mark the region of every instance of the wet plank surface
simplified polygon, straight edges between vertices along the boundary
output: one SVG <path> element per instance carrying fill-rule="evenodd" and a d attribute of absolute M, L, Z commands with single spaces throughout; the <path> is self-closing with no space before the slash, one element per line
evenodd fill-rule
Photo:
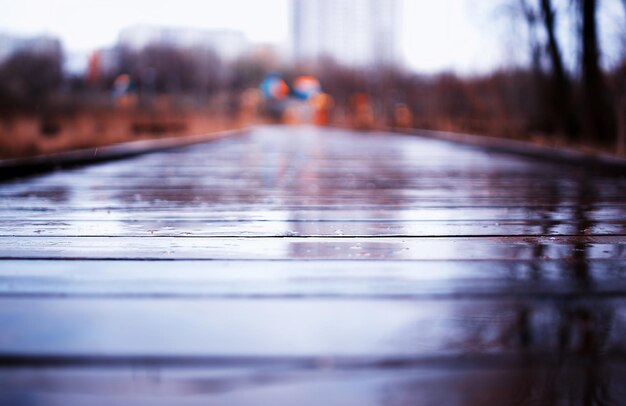
<path fill-rule="evenodd" d="M 0 196 L 0 404 L 80 405 L 85 404 L 253 404 L 346 405 L 465 404 L 618 404 L 626 397 L 623 384 L 626 370 L 626 178 L 417 137 L 293 127 L 259 127 L 249 134 L 200 145 L 2 183 Z"/>

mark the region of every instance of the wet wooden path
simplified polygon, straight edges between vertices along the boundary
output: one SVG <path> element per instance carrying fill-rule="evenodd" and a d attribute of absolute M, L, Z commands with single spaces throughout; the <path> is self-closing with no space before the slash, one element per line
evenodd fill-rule
<path fill-rule="evenodd" d="M 609 404 L 625 404 L 626 388 L 626 178 L 412 136 L 292 127 L 260 127 L 244 135 L 184 148 L 7 182 L 0 187 L 0 404 L 51 405 L 199 404 L 207 405 L 402 405 Z"/>

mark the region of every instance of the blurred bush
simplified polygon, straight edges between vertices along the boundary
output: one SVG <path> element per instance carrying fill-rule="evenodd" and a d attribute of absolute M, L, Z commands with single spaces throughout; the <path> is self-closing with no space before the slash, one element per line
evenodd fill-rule
<path fill-rule="evenodd" d="M 26 49 L 17 51 L 0 65 L 0 110 L 33 109 L 49 103 L 53 95 L 60 91 L 64 76 L 62 67 L 63 55 L 60 46 L 44 52 Z"/>

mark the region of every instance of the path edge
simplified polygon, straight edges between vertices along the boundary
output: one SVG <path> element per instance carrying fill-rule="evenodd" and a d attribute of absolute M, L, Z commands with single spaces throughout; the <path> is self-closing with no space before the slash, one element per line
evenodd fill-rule
<path fill-rule="evenodd" d="M 391 128 L 388 130 L 397 133 L 418 136 L 471 146 L 491 151 L 519 155 L 557 163 L 562 163 L 578 167 L 603 171 L 626 175 L 626 159 L 606 153 L 594 153 L 578 151 L 570 148 L 555 147 L 539 145 L 526 141 L 499 138 L 489 136 L 443 131 L 420 129 Z"/>
<path fill-rule="evenodd" d="M 106 146 L 82 149 L 29 157 L 0 160 L 0 180 L 6 180 L 66 168 L 123 159 L 141 155 L 213 141 L 233 136 L 247 134 L 252 130 L 251 125 L 246 127 L 186 136 L 181 136 L 125 142 Z"/>

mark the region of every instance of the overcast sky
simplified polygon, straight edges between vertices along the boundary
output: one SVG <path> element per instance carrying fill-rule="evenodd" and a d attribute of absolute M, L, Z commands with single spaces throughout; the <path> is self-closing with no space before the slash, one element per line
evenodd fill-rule
<path fill-rule="evenodd" d="M 0 0 L 0 32 L 24 35 L 44 33 L 60 37 L 68 52 L 85 52 L 98 47 L 107 47 L 114 44 L 121 29 L 138 24 L 160 25 L 217 29 L 221 28 L 242 30 L 252 42 L 271 42 L 287 48 L 290 28 L 290 0 L 170 0 L 162 1 L 146 0 Z M 421 71 L 457 70 L 464 73 L 481 72 L 506 63 L 510 58 L 517 59 L 524 56 L 526 52 L 516 39 L 506 9 L 500 6 L 508 0 L 402 0 L 401 41 L 402 58 L 410 68 Z M 614 8 L 611 13 L 623 13 L 622 9 Z"/>

